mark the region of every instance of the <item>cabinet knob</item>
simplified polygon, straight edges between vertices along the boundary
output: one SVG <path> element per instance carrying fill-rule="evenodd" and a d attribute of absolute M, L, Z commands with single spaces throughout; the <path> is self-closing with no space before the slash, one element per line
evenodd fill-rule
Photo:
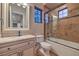
<path fill-rule="evenodd" d="M 10 50 L 10 48 L 7 49 Z"/>

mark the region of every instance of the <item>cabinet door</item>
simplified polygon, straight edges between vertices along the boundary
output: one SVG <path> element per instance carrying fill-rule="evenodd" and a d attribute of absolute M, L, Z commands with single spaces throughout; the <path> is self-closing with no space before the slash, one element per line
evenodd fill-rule
<path fill-rule="evenodd" d="M 16 53 L 12 54 L 9 56 L 18 56 L 18 54 Z"/>
<path fill-rule="evenodd" d="M 7 52 L 0 54 L 0 56 L 16 56 L 20 55 L 16 52 L 12 51 L 8 52 Z"/>
<path fill-rule="evenodd" d="M 34 54 L 34 49 L 32 48 L 30 48 L 23 51 L 23 56 L 33 56 Z"/>

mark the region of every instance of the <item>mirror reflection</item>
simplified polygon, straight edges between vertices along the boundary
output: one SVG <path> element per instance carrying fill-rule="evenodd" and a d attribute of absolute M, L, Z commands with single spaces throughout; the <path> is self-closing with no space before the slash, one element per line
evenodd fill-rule
<path fill-rule="evenodd" d="M 8 27 L 13 28 L 27 28 L 28 26 L 28 22 L 27 24 L 28 20 L 28 16 L 27 18 L 28 15 L 27 12 L 28 14 L 27 7 L 27 6 L 22 4 L 14 3 L 16 4 L 9 3 L 8 12 L 8 21 L 7 19 L 8 23 Z"/>

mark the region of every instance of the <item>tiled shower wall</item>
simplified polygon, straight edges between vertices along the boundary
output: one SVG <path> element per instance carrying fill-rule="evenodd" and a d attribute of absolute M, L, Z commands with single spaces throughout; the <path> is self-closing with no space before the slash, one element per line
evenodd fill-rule
<path fill-rule="evenodd" d="M 70 17 L 72 16 L 79 15 L 79 4 L 75 4 L 74 3 L 70 4 L 65 4 L 62 6 L 56 9 L 49 13 L 52 15 L 54 15 L 58 16 L 58 10 L 60 10 L 67 7 L 68 9 L 68 13 L 69 15 L 67 16 L 71 18 L 68 18 L 58 19 L 58 22 L 56 27 L 58 28 L 53 32 L 53 30 L 52 29 L 53 34 L 52 32 L 52 36 L 65 39 L 66 40 L 75 42 L 79 43 L 79 16 L 74 17 Z M 52 28 L 53 28 L 53 27 L 52 26 Z"/>

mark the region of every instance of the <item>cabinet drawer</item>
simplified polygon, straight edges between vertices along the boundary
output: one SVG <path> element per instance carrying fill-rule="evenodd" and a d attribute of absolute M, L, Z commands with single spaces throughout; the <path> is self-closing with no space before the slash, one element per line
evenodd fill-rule
<path fill-rule="evenodd" d="M 24 42 L 26 43 L 23 43 L 11 46 L 5 47 L 0 49 L 0 54 L 6 52 L 14 50 L 14 49 L 17 50 L 21 48 L 22 49 L 21 47 L 25 46 L 26 47 L 27 47 L 29 42 Z"/>

